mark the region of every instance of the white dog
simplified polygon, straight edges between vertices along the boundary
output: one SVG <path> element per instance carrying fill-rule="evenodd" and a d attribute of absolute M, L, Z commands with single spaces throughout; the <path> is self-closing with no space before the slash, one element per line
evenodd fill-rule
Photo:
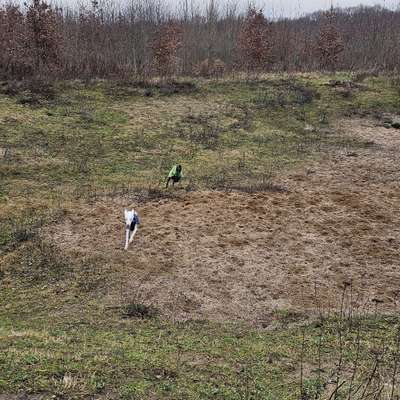
<path fill-rule="evenodd" d="M 130 211 L 126 209 L 125 209 L 124 213 L 126 225 L 126 233 L 125 250 L 127 250 L 130 243 L 132 243 L 133 239 L 136 234 L 140 222 L 138 213 L 133 209 Z"/>

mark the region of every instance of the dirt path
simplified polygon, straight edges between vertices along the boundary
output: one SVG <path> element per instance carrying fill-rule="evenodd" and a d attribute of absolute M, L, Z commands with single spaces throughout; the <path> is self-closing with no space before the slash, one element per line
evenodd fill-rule
<path fill-rule="evenodd" d="M 256 194 L 205 192 L 196 192 L 183 195 L 178 199 L 153 202 L 139 208 L 143 223 L 134 246 L 129 249 L 129 257 L 121 249 L 123 244 L 122 205 L 115 202 L 101 202 L 95 205 L 91 216 L 86 216 L 87 208 L 83 208 L 66 220 L 60 230 L 48 232 L 65 252 L 74 251 L 78 256 L 99 255 L 109 264 L 119 269 L 126 278 L 125 290 L 135 292 L 140 282 L 140 292 L 165 314 L 180 318 L 192 318 L 218 320 L 240 320 L 261 324 L 268 323 L 275 308 L 302 311 L 315 308 L 314 290 L 317 286 L 318 298 L 325 309 L 339 305 L 343 286 L 351 283 L 354 302 L 374 304 L 387 311 L 395 309 L 400 293 L 400 132 L 375 126 L 369 122 L 354 120 L 341 123 L 341 129 L 349 135 L 372 141 L 374 145 L 350 154 L 343 151 L 281 178 L 279 183 L 289 190 L 284 193 L 260 193 Z M 116 302 L 116 293 L 111 292 L 105 301 Z M 98 239 L 94 244 L 90 240 L 93 234 Z"/>

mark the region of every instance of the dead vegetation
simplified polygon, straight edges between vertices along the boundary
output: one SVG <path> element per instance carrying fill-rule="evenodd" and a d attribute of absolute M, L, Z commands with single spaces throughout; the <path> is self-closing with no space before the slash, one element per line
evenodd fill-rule
<path fill-rule="evenodd" d="M 176 74 L 180 76 L 196 75 L 218 79 L 228 72 L 265 72 L 271 69 L 278 71 L 310 71 L 318 68 L 334 70 L 339 67 L 345 70 L 396 71 L 398 62 L 397 39 L 400 13 L 384 7 L 363 7 L 331 10 L 328 14 L 322 12 L 291 19 L 282 17 L 268 23 L 262 11 L 249 6 L 247 14 L 234 4 L 218 7 L 213 0 L 204 2 L 198 6 L 186 2 L 175 7 L 168 5 L 161 7 L 156 0 L 134 3 L 108 2 L 91 1 L 81 7 L 75 8 L 67 2 L 56 4 L 42 0 L 32 0 L 23 5 L 16 1 L 5 2 L 0 9 L 0 45 L 4 50 L 0 56 L 0 75 L 8 79 L 24 80 L 38 76 L 52 78 L 59 77 L 85 80 L 88 84 L 93 79 L 106 77 L 115 80 L 147 79 L 155 74 L 164 78 Z M 265 14 L 270 11 L 266 6 Z"/>
<path fill-rule="evenodd" d="M 239 188 L 237 192 L 176 192 L 177 197 L 146 202 L 131 199 L 140 210 L 143 223 L 129 257 L 122 251 L 123 231 L 121 220 L 123 202 L 105 200 L 94 202 L 90 214 L 84 204 L 57 229 L 47 229 L 43 234 L 68 254 L 73 251 L 78 257 L 99 256 L 105 264 L 115 264 L 124 286 L 146 275 L 140 289 L 149 296 L 148 304 L 157 306 L 163 316 L 173 313 L 178 319 L 201 318 L 216 320 L 243 320 L 257 324 L 268 324 L 268 314 L 275 309 L 314 310 L 313 287 L 317 281 L 321 289 L 321 307 L 328 309 L 337 306 L 343 284 L 351 281 L 359 302 L 379 301 L 379 309 L 388 311 L 396 309 L 399 283 L 396 273 L 400 242 L 398 197 L 400 193 L 396 183 L 399 178 L 397 168 L 400 141 L 393 131 L 357 120 L 344 122 L 340 127 L 345 137 L 376 143 L 376 145 L 360 147 L 351 158 L 345 147 L 338 154 L 327 156 L 321 161 L 280 178 L 273 187 L 269 183 L 258 190 Z M 118 288 L 110 289 L 107 303 L 118 302 Z"/>
<path fill-rule="evenodd" d="M 153 94 L 145 99 L 146 84 L 121 90 L 122 102 L 113 103 L 123 114 L 108 113 L 110 98 L 118 97 L 119 85 L 78 89 L 76 107 L 24 107 L 26 121 L 20 116 L 13 97 L 0 123 L 7 136 L 1 147 L 9 154 L 0 161 L 1 175 L 9 179 L 0 208 L 1 237 L 0 280 L 4 319 L 11 322 L 0 333 L 8 352 L 0 366 L 1 375 L 6 377 L 5 392 L 50 393 L 60 397 L 175 398 L 187 393 L 190 400 L 206 390 L 207 399 L 229 390 L 230 398 L 363 399 L 395 398 L 398 384 L 392 380 L 398 352 L 396 345 L 396 318 L 387 316 L 398 309 L 399 208 L 398 167 L 399 141 L 391 90 L 381 95 L 387 106 L 357 108 L 357 103 L 374 101 L 378 91 L 391 86 L 386 79 L 374 89 L 375 80 L 365 82 L 365 92 L 349 75 L 336 75 L 334 84 L 330 77 L 293 79 L 268 78 L 255 82 L 196 82 L 194 92 L 178 96 L 162 95 L 161 84 L 148 85 Z M 139 210 L 142 223 L 137 239 L 128 252 L 122 250 L 124 243 L 123 208 L 132 205 Z M 178 157 L 188 173 L 177 187 L 164 191 L 163 177 Z M 334 97 L 352 118 L 335 125 L 333 121 L 337 111 L 326 105 Z M 353 108 L 336 93 L 342 88 L 354 91 Z M 252 104 L 265 93 L 283 105 Z M 46 371 L 39 383 L 36 377 Z M 62 213 L 50 216 L 52 210 Z"/>

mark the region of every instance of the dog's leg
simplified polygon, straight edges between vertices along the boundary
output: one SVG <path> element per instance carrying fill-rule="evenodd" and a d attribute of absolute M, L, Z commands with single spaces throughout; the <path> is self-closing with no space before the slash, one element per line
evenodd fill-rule
<path fill-rule="evenodd" d="M 129 244 L 133 242 L 134 237 L 136 234 L 137 230 L 137 226 L 136 224 L 133 232 L 132 232 L 129 242 Z"/>
<path fill-rule="evenodd" d="M 126 230 L 126 235 L 125 246 L 125 250 L 128 250 L 129 240 L 129 235 L 130 233 L 129 226 Z"/>

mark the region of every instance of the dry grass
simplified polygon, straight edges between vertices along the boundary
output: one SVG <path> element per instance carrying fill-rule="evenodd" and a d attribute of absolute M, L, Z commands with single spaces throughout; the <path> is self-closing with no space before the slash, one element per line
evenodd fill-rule
<path fill-rule="evenodd" d="M 398 268 L 400 238 L 399 181 L 400 136 L 397 131 L 374 126 L 372 122 L 348 120 L 338 125 L 346 139 L 354 137 L 368 144 L 354 153 L 343 149 L 340 153 L 332 154 L 313 164 L 282 176 L 276 183 L 288 189 L 284 192 L 269 192 L 249 194 L 209 191 L 185 193 L 178 190 L 175 198 L 137 204 L 143 224 L 134 244 L 126 254 L 123 250 L 122 208 L 128 204 L 122 200 L 103 200 L 89 206 L 83 203 L 59 226 L 46 229 L 42 234 L 53 239 L 62 251 L 80 258 L 99 256 L 115 275 L 116 282 L 112 283 L 104 301 L 111 305 L 119 303 L 121 296 L 128 296 L 137 289 L 137 281 L 141 281 L 140 290 L 147 302 L 156 305 L 163 315 L 181 319 L 239 320 L 265 325 L 274 309 L 307 310 L 315 309 L 314 287 L 317 283 L 321 305 L 328 310 L 338 304 L 343 285 L 352 282 L 357 306 L 379 303 L 383 312 L 396 310 L 400 281 Z"/>

